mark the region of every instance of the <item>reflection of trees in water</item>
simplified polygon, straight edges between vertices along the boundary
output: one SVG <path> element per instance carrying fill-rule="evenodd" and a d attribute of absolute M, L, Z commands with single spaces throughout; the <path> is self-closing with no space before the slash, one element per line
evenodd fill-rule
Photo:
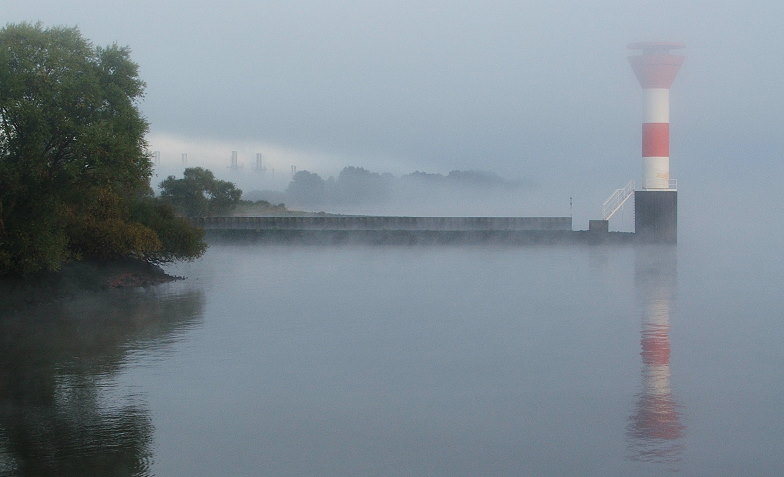
<path fill-rule="evenodd" d="M 669 332 L 673 301 L 676 291 L 677 262 L 674 247 L 646 247 L 637 250 L 635 281 L 638 305 L 641 311 L 642 323 L 641 337 L 642 381 L 641 391 L 638 395 L 635 413 L 630 417 L 627 432 L 631 459 L 648 462 L 674 464 L 679 463 L 683 449 L 682 439 L 685 428 L 681 423 L 679 406 L 673 397 L 670 380 L 670 353 Z"/>
<path fill-rule="evenodd" d="M 200 291 L 161 297 L 153 294 L 125 291 L 100 298 L 79 299 L 62 304 L 49 304 L 21 311 L 15 316 L 0 320 L 0 475 L 92 475 L 131 476 L 148 475 L 153 427 L 147 409 L 137 400 L 127 397 L 123 403 L 112 402 L 106 407 L 100 387 L 123 367 L 128 350 L 148 349 L 155 350 L 175 340 L 181 330 L 192 327 L 198 320 L 204 299 Z"/>

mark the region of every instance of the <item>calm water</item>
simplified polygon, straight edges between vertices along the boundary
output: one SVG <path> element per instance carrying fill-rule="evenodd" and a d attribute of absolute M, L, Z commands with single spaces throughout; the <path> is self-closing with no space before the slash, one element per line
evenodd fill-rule
<path fill-rule="evenodd" d="M 655 475 L 671 471 L 683 475 L 776 475 L 784 471 L 784 358 L 780 260 L 753 247 L 715 254 L 683 242 L 677 249 L 656 247 L 605 247 L 456 248 L 295 247 L 241 244 L 214 244 L 202 260 L 170 268 L 189 279 L 146 290 L 124 290 L 36 308 L 0 321 L 0 475 L 331 475 L 446 475 Z"/>

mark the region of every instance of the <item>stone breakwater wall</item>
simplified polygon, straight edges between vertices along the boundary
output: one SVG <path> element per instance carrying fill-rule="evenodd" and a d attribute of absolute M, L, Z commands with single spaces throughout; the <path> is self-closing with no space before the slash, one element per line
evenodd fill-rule
<path fill-rule="evenodd" d="M 634 233 L 619 232 L 599 233 L 587 231 L 553 230 L 489 230 L 485 231 L 431 230 L 308 230 L 287 229 L 272 230 L 258 229 L 208 229 L 205 234 L 208 241 L 214 243 L 223 241 L 280 244 L 327 245 L 352 244 L 389 245 L 515 245 L 594 244 L 622 244 L 634 242 Z"/>
<path fill-rule="evenodd" d="M 245 230 L 268 231 L 441 231 L 572 231 L 572 217 L 405 217 L 383 216 L 282 216 L 280 217 L 200 217 L 191 219 L 194 224 L 206 230 Z"/>

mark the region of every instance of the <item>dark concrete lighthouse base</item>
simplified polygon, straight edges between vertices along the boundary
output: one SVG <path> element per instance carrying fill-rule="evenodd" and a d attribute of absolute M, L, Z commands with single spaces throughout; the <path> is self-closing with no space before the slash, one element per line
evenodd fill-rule
<path fill-rule="evenodd" d="M 672 190 L 662 191 L 648 191 L 635 191 L 635 232 L 638 239 L 645 242 L 660 243 L 677 243 L 677 191 Z"/>

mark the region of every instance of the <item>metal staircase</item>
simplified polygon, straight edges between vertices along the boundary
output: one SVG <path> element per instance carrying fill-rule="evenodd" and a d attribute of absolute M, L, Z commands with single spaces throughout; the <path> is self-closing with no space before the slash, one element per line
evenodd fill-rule
<path fill-rule="evenodd" d="M 609 220 L 617 211 L 621 209 L 626 201 L 633 195 L 635 188 L 635 183 L 632 179 L 622 188 L 616 189 L 602 205 L 602 216 L 604 220 Z"/>

